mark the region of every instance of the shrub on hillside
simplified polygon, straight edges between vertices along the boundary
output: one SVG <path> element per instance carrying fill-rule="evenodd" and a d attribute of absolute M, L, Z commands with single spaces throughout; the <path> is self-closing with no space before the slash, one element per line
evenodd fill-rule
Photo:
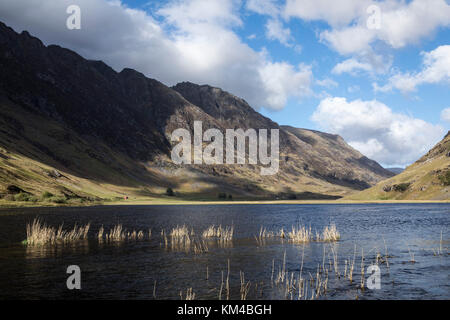
<path fill-rule="evenodd" d="M 449 186 L 450 184 L 450 171 L 447 171 L 446 173 L 440 176 L 439 177 L 440 181 L 445 185 L 443 186 Z"/>
<path fill-rule="evenodd" d="M 172 188 L 168 187 L 170 188 L 167 188 L 166 193 L 168 196 L 175 196 L 175 194 Z"/>
<path fill-rule="evenodd" d="M 47 191 L 46 191 L 42 194 L 42 198 L 50 198 L 54 196 L 53 194 Z"/>
<path fill-rule="evenodd" d="M 65 204 L 67 203 L 67 199 L 64 197 L 58 196 L 54 196 L 56 197 L 49 198 L 50 201 L 54 203 L 61 204 Z"/>
<path fill-rule="evenodd" d="M 30 195 L 26 193 L 21 192 L 21 193 L 15 195 L 14 197 L 15 201 L 29 201 L 30 199 Z"/>
<path fill-rule="evenodd" d="M 394 185 L 393 188 L 395 191 L 400 192 L 404 192 L 409 188 L 411 184 L 409 183 L 402 183 L 400 184 Z"/>

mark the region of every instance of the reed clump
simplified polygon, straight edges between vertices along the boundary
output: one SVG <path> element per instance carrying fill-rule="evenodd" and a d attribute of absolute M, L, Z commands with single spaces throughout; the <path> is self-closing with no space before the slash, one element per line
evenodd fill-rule
<path fill-rule="evenodd" d="M 180 291 L 180 296 L 181 300 L 185 300 L 189 301 L 191 300 L 195 300 L 195 294 L 192 287 L 186 290 L 186 294 L 184 299 L 182 291 Z"/>
<path fill-rule="evenodd" d="M 287 238 L 290 242 L 298 244 L 307 243 L 314 241 L 321 242 L 334 242 L 340 240 L 340 234 L 335 224 L 331 224 L 330 226 L 326 226 L 321 233 L 316 231 L 314 236 L 311 227 L 301 226 L 292 226 L 291 231 L 285 232 L 283 228 L 280 230 L 279 235 L 280 238 Z"/>
<path fill-rule="evenodd" d="M 177 226 L 171 230 L 169 234 L 171 241 L 172 245 L 179 245 L 190 246 L 191 242 L 192 242 L 192 238 L 194 234 L 193 230 L 189 230 L 185 225 L 181 226 Z"/>
<path fill-rule="evenodd" d="M 313 235 L 311 229 L 311 227 L 307 228 L 303 226 L 301 227 L 295 227 L 293 226 L 290 232 L 287 233 L 287 236 L 290 242 L 295 243 L 307 243 L 313 241 Z"/>
<path fill-rule="evenodd" d="M 302 262 L 300 268 L 300 272 L 289 272 L 286 268 L 286 253 L 285 251 L 282 264 L 279 268 L 279 270 L 274 282 L 277 287 L 283 291 L 285 299 L 298 300 L 317 299 L 326 294 L 328 289 L 328 271 L 318 264 L 316 272 L 312 274 L 308 271 L 309 277 L 303 277 L 303 254 L 302 257 Z M 271 271 L 273 275 L 274 264 Z"/>
<path fill-rule="evenodd" d="M 332 242 L 340 240 L 340 234 L 338 230 L 337 229 L 335 224 L 331 224 L 330 226 L 325 226 L 325 227 L 322 233 L 317 240 L 317 241 Z"/>
<path fill-rule="evenodd" d="M 275 237 L 275 233 L 272 231 L 267 231 L 267 229 L 261 226 L 260 231 L 258 235 L 255 235 L 255 239 L 257 242 L 259 246 L 263 246 L 265 243 L 266 239 L 274 238 Z"/>
<path fill-rule="evenodd" d="M 228 227 L 222 227 L 221 225 L 217 226 L 212 225 L 202 232 L 202 237 L 206 239 L 209 238 L 216 238 L 221 242 L 227 242 L 232 240 L 233 238 L 234 230 L 234 226 Z"/>
<path fill-rule="evenodd" d="M 40 221 L 40 218 L 35 218 L 32 223 L 28 223 L 26 228 L 27 238 L 23 243 L 29 245 L 40 245 L 62 243 L 67 243 L 87 239 L 88 234 L 90 227 L 90 223 L 83 226 L 79 226 L 75 225 L 74 228 L 68 231 L 63 230 L 63 226 L 62 225 L 57 228 L 51 227 Z"/>
<path fill-rule="evenodd" d="M 126 239 L 126 234 L 124 230 L 123 231 L 123 226 L 120 224 L 116 225 L 110 230 L 110 232 L 106 234 L 106 240 L 109 241 L 118 241 L 118 242 L 127 240 Z"/>
<path fill-rule="evenodd" d="M 111 242 L 136 241 L 145 239 L 145 235 L 143 231 L 138 231 L 134 230 L 132 231 L 128 231 L 124 229 L 122 224 L 117 224 L 111 228 L 109 232 L 105 233 L 105 230 L 103 226 L 101 226 L 97 234 L 97 238 L 100 242 L 104 240 Z M 149 231 L 148 238 L 151 239 L 151 231 Z"/>

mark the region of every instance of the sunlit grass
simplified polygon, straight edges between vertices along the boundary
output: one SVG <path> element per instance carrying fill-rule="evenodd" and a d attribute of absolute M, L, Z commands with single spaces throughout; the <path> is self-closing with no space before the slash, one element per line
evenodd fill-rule
<path fill-rule="evenodd" d="M 321 233 L 317 232 L 313 233 L 311 226 L 310 227 L 302 226 L 292 226 L 290 231 L 286 232 L 283 227 L 278 233 L 279 237 L 285 239 L 285 238 L 289 240 L 289 242 L 298 244 L 307 243 L 314 241 L 321 242 L 334 242 L 340 240 L 340 234 L 335 224 L 331 224 L 330 226 L 326 226 Z M 260 236 L 264 234 L 264 232 L 261 228 Z"/>
<path fill-rule="evenodd" d="M 209 238 L 217 238 L 220 242 L 224 242 L 231 241 L 233 238 L 234 230 L 234 226 L 228 227 L 224 227 L 224 228 L 220 225 L 216 227 L 216 226 L 212 225 L 202 232 L 202 237 L 206 239 Z"/>
<path fill-rule="evenodd" d="M 39 218 L 35 218 L 32 223 L 28 223 L 26 229 L 27 237 L 24 243 L 31 246 L 36 245 L 52 244 L 61 243 L 67 243 L 85 239 L 87 239 L 89 228 L 90 230 L 90 222 L 86 225 L 78 227 L 76 224 L 74 228 L 68 231 L 63 230 L 63 226 L 62 225 L 57 228 L 51 227 L 41 222 Z"/>

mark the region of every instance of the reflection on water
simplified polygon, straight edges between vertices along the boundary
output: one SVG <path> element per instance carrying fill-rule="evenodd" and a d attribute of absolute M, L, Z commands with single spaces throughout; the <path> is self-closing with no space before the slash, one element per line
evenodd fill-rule
<path fill-rule="evenodd" d="M 402 205 L 238 205 L 216 206 L 160 206 L 15 209 L 0 215 L 0 298 L 36 299 L 41 298 L 66 299 L 177 299 L 181 298 L 213 299 L 450 299 L 449 215 L 450 206 L 445 204 Z M 65 225 L 69 229 L 75 225 L 91 223 L 89 239 L 65 244 L 35 246 L 25 246 L 19 243 L 26 237 L 24 227 L 37 216 L 52 226 Z M 323 242 L 293 243 L 280 237 L 273 230 L 288 230 L 293 226 L 306 225 L 315 230 L 320 230 L 334 222 L 342 238 L 336 243 Z M 100 228 L 110 229 L 121 223 L 126 230 L 154 230 L 152 235 L 140 240 L 106 241 L 96 238 Z M 69 291 L 66 287 L 66 270 L 69 265 L 79 265 L 82 273 L 82 291 Z M 234 225 L 233 238 L 223 241 L 212 231 L 212 239 L 201 235 L 213 225 Z M 381 275 L 381 288 L 373 291 L 367 288 L 369 265 L 377 265 Z M 179 238 L 172 238 L 169 231 L 186 224 L 188 231 L 179 233 Z"/>
<path fill-rule="evenodd" d="M 50 258 L 55 258 L 65 255 L 63 254 L 83 255 L 89 253 L 89 240 L 80 240 L 73 243 L 60 243 L 53 245 L 29 246 L 24 246 L 26 249 L 25 259 Z"/>

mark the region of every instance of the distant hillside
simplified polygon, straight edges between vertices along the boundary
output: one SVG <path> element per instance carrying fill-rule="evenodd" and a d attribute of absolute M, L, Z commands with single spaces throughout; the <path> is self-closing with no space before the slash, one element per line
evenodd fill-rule
<path fill-rule="evenodd" d="M 0 141 L 0 195 L 11 198 L 17 191 L 39 199 L 46 191 L 58 197 L 80 201 L 128 196 L 139 197 L 164 195 L 169 186 L 177 195 L 208 198 L 216 197 L 219 192 L 231 194 L 236 198 L 332 198 L 344 196 L 369 187 L 393 174 L 350 147 L 342 138 L 315 131 L 283 127 L 258 113 L 243 100 L 218 88 L 183 82 L 171 88 L 134 70 L 128 69 L 117 72 L 102 62 L 86 60 L 74 52 L 55 45 L 44 46 L 42 42 L 25 31 L 19 34 L 0 22 Z M 261 176 L 257 165 L 175 165 L 170 158 L 171 143 L 170 136 L 176 128 L 185 128 L 193 132 L 193 122 L 203 121 L 204 130 L 215 127 L 223 132 L 228 128 L 280 129 L 280 172 L 273 176 Z"/>
<path fill-rule="evenodd" d="M 441 142 L 440 142 L 425 155 L 398 175 L 378 183 L 377 185 L 371 188 L 347 197 L 347 199 L 362 200 L 383 200 L 387 199 L 410 200 L 450 200 L 450 131 Z"/>
<path fill-rule="evenodd" d="M 398 168 L 394 167 L 392 168 L 384 168 L 387 170 L 395 174 L 399 174 L 403 172 L 406 169 L 402 168 Z"/>

